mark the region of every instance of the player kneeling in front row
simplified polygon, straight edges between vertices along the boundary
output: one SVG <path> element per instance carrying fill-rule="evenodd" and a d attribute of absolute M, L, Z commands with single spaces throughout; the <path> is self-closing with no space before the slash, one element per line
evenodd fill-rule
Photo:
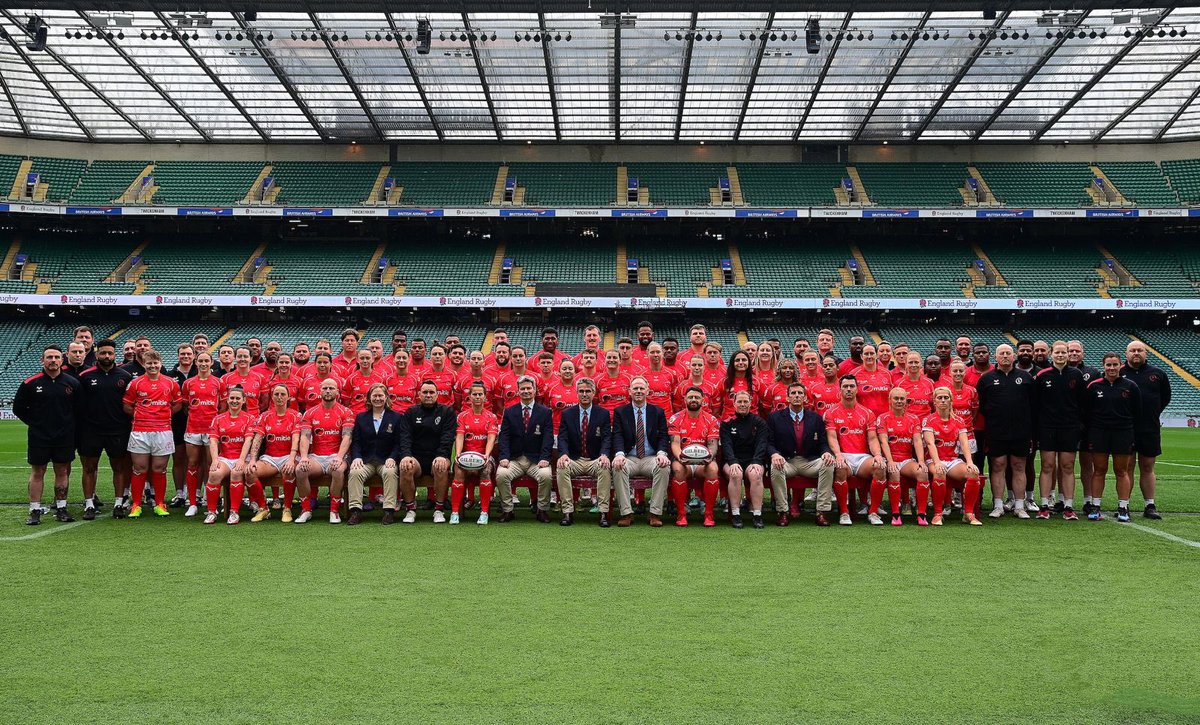
<path fill-rule="evenodd" d="M 904 388 L 896 387 L 889 392 L 890 409 L 879 416 L 875 425 L 880 448 L 887 463 L 887 482 L 893 527 L 902 525 L 901 505 L 909 493 L 904 490 L 903 481 L 915 482 L 917 504 L 917 525 L 928 526 L 927 509 L 930 493 L 928 470 L 924 464 L 922 422 L 916 415 L 907 412 L 908 393 Z M 875 511 L 879 508 L 873 490 L 872 506 Z"/>
<path fill-rule="evenodd" d="M 345 457 L 350 445 L 354 422 L 354 415 L 349 409 L 337 402 L 339 395 L 337 382 L 328 378 L 320 384 L 321 404 L 308 408 L 300 423 L 299 463 L 297 467 L 297 483 L 302 497 L 311 506 L 309 491 L 314 491 L 313 487 L 327 480 L 330 488 L 330 504 L 329 523 L 335 524 L 341 523 L 340 511 L 346 471 Z M 295 523 L 305 523 L 311 519 L 311 508 L 306 508 Z"/>
<path fill-rule="evenodd" d="M 458 426 L 454 449 L 459 452 L 451 485 L 451 514 L 449 522 L 452 526 L 459 524 L 468 479 L 479 480 L 480 494 L 479 499 L 481 512 L 477 521 L 478 525 L 487 525 L 489 518 L 489 507 L 494 491 L 494 484 L 492 478 L 493 460 L 492 455 L 499 429 L 499 421 L 496 415 L 485 408 L 488 395 L 487 387 L 481 380 L 470 383 L 467 399 L 470 405 L 457 416 Z"/>
<path fill-rule="evenodd" d="M 943 506 L 948 497 L 947 486 L 963 487 L 963 502 L 964 522 L 976 526 L 983 526 L 977 515 L 981 485 L 978 468 L 973 464 L 965 423 L 952 412 L 952 391 L 943 386 L 934 389 L 934 412 L 923 420 L 922 429 L 926 452 L 929 457 L 927 464 L 933 480 L 933 497 L 934 515 L 931 523 L 935 526 L 942 526 Z"/>
<path fill-rule="evenodd" d="M 209 429 L 209 451 L 212 462 L 205 490 L 206 514 L 204 524 L 216 524 L 222 485 L 229 480 L 229 513 L 226 524 L 237 525 L 240 520 L 238 509 L 245 493 L 244 482 L 249 468 L 248 461 L 256 425 L 254 417 L 244 410 L 245 392 L 240 386 L 235 385 L 228 389 L 227 410 L 214 418 Z M 265 498 L 260 505 L 258 511 L 265 510 Z M 260 483 L 259 488 L 260 497 L 262 492 Z"/>
<path fill-rule="evenodd" d="M 254 475 L 260 486 L 270 485 L 275 488 L 281 483 L 284 492 L 281 517 L 284 524 L 293 522 L 291 507 L 297 488 L 296 480 L 296 465 L 299 446 L 301 414 L 289 407 L 291 393 L 288 384 L 278 383 L 271 388 L 271 407 L 260 415 L 256 424 L 255 435 L 251 448 L 250 457 L 254 467 Z M 270 508 L 264 507 L 254 514 L 253 523 L 270 517 Z M 303 494 L 305 505 L 312 505 L 307 494 Z"/>
<path fill-rule="evenodd" d="M 693 386 L 686 389 L 684 396 L 684 409 L 673 415 L 668 424 L 673 458 L 670 491 L 677 510 L 676 525 L 682 527 L 688 526 L 687 515 L 688 483 L 691 478 L 702 478 L 705 509 L 703 525 L 707 527 L 715 526 L 714 510 L 719 489 L 718 469 L 715 460 L 720 433 L 720 423 L 713 415 L 701 409 L 704 402 L 704 391 L 699 387 Z"/>
<path fill-rule="evenodd" d="M 881 453 L 874 424 L 876 417 L 872 411 L 857 402 L 858 385 L 855 375 L 848 374 L 841 377 L 839 382 L 840 398 L 839 403 L 827 409 L 824 416 L 831 451 L 836 461 L 833 487 L 840 511 L 839 525 L 852 525 L 852 519 L 849 510 L 849 477 L 870 478 L 872 490 L 883 489 L 886 465 Z M 876 505 L 869 513 L 869 520 L 872 525 L 881 525 Z"/>
<path fill-rule="evenodd" d="M 725 463 L 724 470 L 728 480 L 728 491 L 731 523 L 734 528 L 744 528 L 740 513 L 740 505 L 743 495 L 743 482 L 748 483 L 747 489 L 753 527 L 760 530 L 765 526 L 762 518 L 764 469 L 767 452 L 767 427 L 762 418 L 750 412 L 753 400 L 748 391 L 738 391 L 733 396 L 734 416 L 720 424 L 720 442 Z"/>

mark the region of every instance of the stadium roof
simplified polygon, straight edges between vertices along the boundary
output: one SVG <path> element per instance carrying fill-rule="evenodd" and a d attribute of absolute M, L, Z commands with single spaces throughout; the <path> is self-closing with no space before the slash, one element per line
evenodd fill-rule
<path fill-rule="evenodd" d="M 397 12 L 386 2 L 311 2 L 257 2 L 257 13 L 229 12 L 230 3 L 191 2 L 186 13 L 169 4 L 118 2 L 40 2 L 35 9 L 0 9 L 0 134 L 101 141 L 624 142 L 1091 142 L 1180 140 L 1200 137 L 1200 7 L 1165 4 L 1149 9 L 1121 9 L 1108 2 L 1074 2 L 1068 10 L 1042 10 L 1047 2 L 815 2 L 804 5 L 749 0 L 730 13 L 714 2 L 625 2 L 617 13 L 588 10 L 585 2 L 544 3 L 526 2 L 425 2 L 419 12 Z M 31 50 L 30 15 L 47 25 L 45 50 Z M 433 31 L 428 54 L 418 52 L 418 23 L 427 18 Z M 820 49 L 807 53 L 804 31 L 811 20 L 819 23 Z"/>

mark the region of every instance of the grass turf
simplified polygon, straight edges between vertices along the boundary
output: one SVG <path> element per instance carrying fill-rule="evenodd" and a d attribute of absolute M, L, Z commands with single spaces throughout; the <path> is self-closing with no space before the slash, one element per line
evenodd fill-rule
<path fill-rule="evenodd" d="M 570 530 L 535 524 L 525 511 L 513 525 L 433 527 L 426 512 L 417 526 L 378 527 L 374 514 L 360 527 L 253 525 L 207 527 L 181 517 L 25 528 L 22 506 L 0 508 L 0 539 L 61 530 L 32 540 L 0 540 L 9 585 L 0 601 L 0 711 L 5 722 L 248 722 L 252 721 L 593 722 L 1197 722 L 1200 713 L 1194 678 L 1200 669 L 1200 592 L 1195 577 L 1200 550 L 1116 524 L 1000 521 L 983 527 L 816 529 L 807 518 L 785 530 L 677 529 L 598 529 L 589 515 Z M 23 499 L 23 430 L 18 426 L 0 426 L 0 492 L 5 502 Z M 1193 481 L 1200 469 L 1163 466 L 1158 498 L 1164 509 L 1200 511 Z M 1168 431 L 1164 460 L 1200 467 L 1200 437 L 1191 431 Z M 1200 541 L 1200 518 L 1169 517 L 1151 527 Z"/>

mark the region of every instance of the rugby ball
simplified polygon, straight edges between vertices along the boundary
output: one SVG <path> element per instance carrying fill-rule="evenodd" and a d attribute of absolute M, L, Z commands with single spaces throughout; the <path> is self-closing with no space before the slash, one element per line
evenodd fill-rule
<path fill-rule="evenodd" d="M 464 471 L 480 471 L 486 466 L 486 460 L 484 456 L 477 452 L 463 452 L 457 458 L 457 463 Z"/>
<path fill-rule="evenodd" d="M 682 448 L 681 452 L 680 461 L 687 464 L 693 464 L 702 465 L 708 463 L 713 459 L 707 446 L 699 444 L 691 444 Z"/>

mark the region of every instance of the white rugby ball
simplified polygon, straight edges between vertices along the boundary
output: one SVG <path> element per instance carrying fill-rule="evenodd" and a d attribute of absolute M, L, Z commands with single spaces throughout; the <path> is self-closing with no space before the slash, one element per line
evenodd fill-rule
<path fill-rule="evenodd" d="M 699 444 L 691 444 L 682 448 L 680 458 L 681 462 L 689 464 L 706 464 L 713 459 L 707 446 Z"/>
<path fill-rule="evenodd" d="M 486 458 L 481 454 L 477 452 L 463 452 L 457 458 L 457 463 L 463 470 L 470 471 L 480 471 L 486 466 Z"/>

